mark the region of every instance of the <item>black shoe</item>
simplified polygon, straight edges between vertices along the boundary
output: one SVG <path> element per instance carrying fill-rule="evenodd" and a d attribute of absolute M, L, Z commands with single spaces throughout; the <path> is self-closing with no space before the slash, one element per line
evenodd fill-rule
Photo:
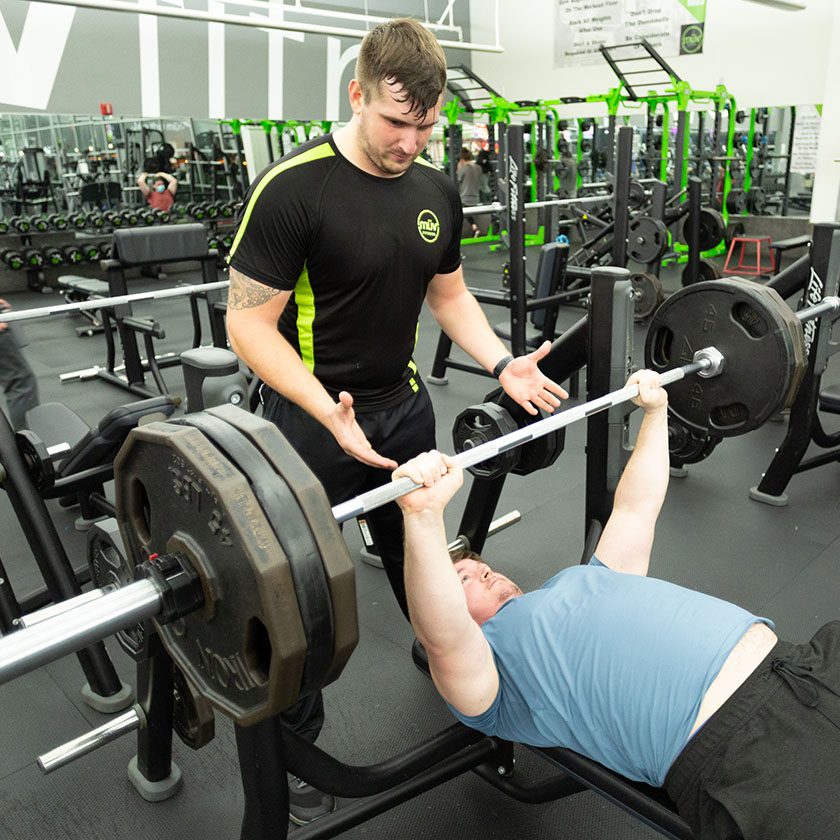
<path fill-rule="evenodd" d="M 334 796 L 318 790 L 302 780 L 288 773 L 289 797 L 289 818 L 294 824 L 301 826 L 311 822 L 334 811 L 336 807 L 336 802 Z"/>

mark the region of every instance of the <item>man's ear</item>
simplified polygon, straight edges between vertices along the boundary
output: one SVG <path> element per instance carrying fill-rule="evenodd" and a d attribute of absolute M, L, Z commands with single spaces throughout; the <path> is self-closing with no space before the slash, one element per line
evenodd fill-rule
<path fill-rule="evenodd" d="M 364 96 L 362 88 L 359 82 L 354 78 L 349 82 L 348 91 L 351 108 L 354 114 L 358 115 L 359 114 L 364 103 Z"/>

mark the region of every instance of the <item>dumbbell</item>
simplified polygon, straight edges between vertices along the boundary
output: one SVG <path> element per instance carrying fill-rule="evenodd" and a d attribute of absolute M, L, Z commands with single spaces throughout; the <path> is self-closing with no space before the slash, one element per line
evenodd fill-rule
<path fill-rule="evenodd" d="M 62 265 L 65 261 L 64 255 L 61 249 L 55 246 L 49 246 L 43 250 L 43 254 L 45 261 L 49 266 L 56 267 Z"/>
<path fill-rule="evenodd" d="M 12 216 L 9 221 L 9 225 L 20 233 L 25 233 L 29 232 L 31 225 L 31 221 L 30 217 L 24 216 Z"/>
<path fill-rule="evenodd" d="M 81 263 L 85 259 L 81 249 L 77 246 L 73 244 L 62 246 L 62 253 L 67 264 L 74 265 Z"/>
<path fill-rule="evenodd" d="M 207 218 L 214 219 L 218 217 L 220 213 L 220 207 L 218 202 L 214 202 L 212 203 L 208 202 L 205 206 Z"/>
<path fill-rule="evenodd" d="M 105 242 L 100 245 L 100 259 L 110 259 L 112 252 L 112 248 L 111 243 Z"/>
<path fill-rule="evenodd" d="M 156 208 L 150 212 L 152 212 L 157 222 L 163 224 L 170 222 L 171 216 L 169 212 L 161 209 Z"/>
<path fill-rule="evenodd" d="M 199 221 L 205 219 L 207 215 L 206 207 L 203 203 L 193 202 L 188 204 L 186 208 L 188 214 Z"/>
<path fill-rule="evenodd" d="M 76 230 L 84 230 L 88 224 L 88 218 L 86 213 L 78 210 L 77 212 L 71 213 L 68 218 L 69 225 L 73 227 Z"/>
<path fill-rule="evenodd" d="M 35 231 L 42 233 L 48 231 L 50 227 L 50 223 L 48 218 L 41 216 L 31 218 L 31 224 Z"/>
<path fill-rule="evenodd" d="M 22 254 L 18 249 L 12 248 L 8 248 L 0 250 L 0 260 L 9 268 L 13 270 L 21 270 L 24 266 L 24 258 Z"/>
<path fill-rule="evenodd" d="M 84 259 L 89 262 L 95 262 L 101 259 L 101 245 L 94 243 L 87 243 L 82 245 L 81 249 Z"/>
<path fill-rule="evenodd" d="M 38 249 L 30 247 L 23 250 L 24 265 L 28 268 L 41 268 L 45 262 L 44 254 Z"/>
<path fill-rule="evenodd" d="M 121 211 L 121 215 L 125 224 L 129 226 L 133 226 L 137 225 L 138 221 L 138 216 L 136 211 L 130 208 L 127 208 Z"/>
<path fill-rule="evenodd" d="M 232 246 L 234 238 L 234 234 L 229 232 L 222 235 L 220 239 L 220 242 L 225 251 L 229 251 Z"/>
<path fill-rule="evenodd" d="M 103 214 L 107 224 L 114 228 L 118 228 L 124 226 L 124 220 L 121 214 L 110 209 Z"/>
<path fill-rule="evenodd" d="M 0 217 L 0 235 L 7 233 L 9 226 L 8 221 L 4 218 Z"/>
<path fill-rule="evenodd" d="M 87 217 L 88 225 L 89 226 L 95 229 L 101 229 L 105 226 L 106 222 L 105 216 L 99 212 L 90 212 Z"/>
<path fill-rule="evenodd" d="M 154 212 L 150 209 L 142 209 L 138 211 L 138 217 L 141 222 L 145 225 L 149 226 L 155 224 L 156 220 Z"/>
<path fill-rule="evenodd" d="M 208 236 L 208 247 L 210 250 L 214 250 L 221 251 L 220 240 L 217 234 L 213 233 Z"/>
<path fill-rule="evenodd" d="M 233 218 L 235 211 L 233 203 L 224 201 L 220 203 L 220 215 L 224 218 Z"/>
<path fill-rule="evenodd" d="M 52 227 L 56 230 L 65 230 L 68 226 L 68 222 L 63 213 L 55 213 L 48 216 L 47 220 Z"/>

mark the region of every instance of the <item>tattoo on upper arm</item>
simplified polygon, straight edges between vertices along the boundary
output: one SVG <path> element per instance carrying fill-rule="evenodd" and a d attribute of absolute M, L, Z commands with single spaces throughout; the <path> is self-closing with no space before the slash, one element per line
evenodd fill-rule
<path fill-rule="evenodd" d="M 235 310 L 253 308 L 264 304 L 279 294 L 281 290 L 275 289 L 253 280 L 237 272 L 231 271 L 228 299 L 228 307 Z"/>

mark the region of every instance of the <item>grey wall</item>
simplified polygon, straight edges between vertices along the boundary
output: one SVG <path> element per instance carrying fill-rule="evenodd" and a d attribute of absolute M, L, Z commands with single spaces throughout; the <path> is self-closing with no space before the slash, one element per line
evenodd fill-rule
<path fill-rule="evenodd" d="M 0 0 L 0 111 L 41 111 L 53 113 L 99 113 L 99 102 L 111 102 L 117 115 L 265 118 L 344 119 L 348 117 L 345 91 L 354 63 L 341 63 L 341 57 L 353 59 L 359 39 L 308 34 L 286 33 L 239 26 L 26 2 L 22 0 Z M 448 0 L 385 0 L 367 4 L 369 14 L 423 16 L 426 5 L 432 18 L 440 16 Z M 248 13 L 248 8 L 224 5 L 220 0 L 184 0 L 184 7 L 238 14 Z M 456 21 L 469 37 L 469 2 L 455 2 Z M 363 13 L 365 4 L 348 0 L 331 0 L 330 6 Z M 469 63 L 469 52 L 455 49 L 448 56 L 450 63 Z M 336 20 L 333 25 L 347 26 L 346 21 Z M 152 6 L 157 0 L 139 0 Z"/>

